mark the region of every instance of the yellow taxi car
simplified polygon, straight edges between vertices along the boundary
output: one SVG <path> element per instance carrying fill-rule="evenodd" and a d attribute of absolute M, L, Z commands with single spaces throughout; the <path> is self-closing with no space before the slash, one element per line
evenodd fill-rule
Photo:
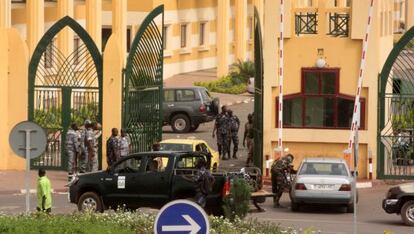
<path fill-rule="evenodd" d="M 219 164 L 219 153 L 211 148 L 204 140 L 194 139 L 167 139 L 160 142 L 160 150 L 163 151 L 176 151 L 197 152 L 201 152 L 207 154 L 211 154 L 211 167 L 210 169 L 214 171 L 218 168 Z"/>

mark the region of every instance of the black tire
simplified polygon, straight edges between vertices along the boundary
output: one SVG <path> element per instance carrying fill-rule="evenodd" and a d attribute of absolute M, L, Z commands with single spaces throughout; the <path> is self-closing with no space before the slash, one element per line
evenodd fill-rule
<path fill-rule="evenodd" d="M 94 192 L 86 192 L 81 195 L 78 201 L 78 210 L 82 212 L 88 211 L 99 212 L 103 213 L 103 206 L 102 201 L 99 195 Z"/>
<path fill-rule="evenodd" d="M 193 132 L 197 130 L 199 126 L 199 124 L 194 124 L 192 125 L 191 126 L 190 131 Z"/>
<path fill-rule="evenodd" d="M 171 126 L 173 131 L 177 133 L 186 133 L 190 131 L 191 125 L 191 124 L 190 120 L 187 115 L 183 114 L 177 114 L 173 116 L 171 120 Z"/>
<path fill-rule="evenodd" d="M 298 211 L 299 211 L 299 203 L 293 202 L 292 200 L 291 205 L 291 210 L 295 212 Z"/>
<path fill-rule="evenodd" d="M 409 226 L 414 226 L 414 212 L 411 210 L 414 210 L 414 200 L 410 200 L 406 202 L 405 202 L 402 207 L 401 210 L 401 217 L 404 223 Z"/>
<path fill-rule="evenodd" d="M 347 205 L 346 210 L 347 213 L 354 213 L 354 203 L 351 203 Z"/>

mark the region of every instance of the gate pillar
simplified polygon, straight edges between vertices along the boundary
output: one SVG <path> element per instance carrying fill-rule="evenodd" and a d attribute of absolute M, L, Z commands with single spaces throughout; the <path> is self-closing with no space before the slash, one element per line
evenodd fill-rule
<path fill-rule="evenodd" d="M 107 43 L 105 49 L 103 56 L 103 117 L 103 131 L 102 163 L 104 169 L 107 165 L 106 156 L 106 141 L 111 135 L 111 129 L 115 127 L 120 129 L 121 125 L 122 83 L 123 58 L 124 54 L 120 49 L 118 40 L 116 35 L 112 34 Z"/>

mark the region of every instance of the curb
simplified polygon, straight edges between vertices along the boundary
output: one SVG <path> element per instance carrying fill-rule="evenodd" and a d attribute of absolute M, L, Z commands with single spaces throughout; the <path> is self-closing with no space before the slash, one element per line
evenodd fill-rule
<path fill-rule="evenodd" d="M 371 187 L 377 186 L 383 184 L 381 181 L 360 181 L 362 182 L 357 182 L 357 185 L 356 185 L 358 189 L 373 188 Z M 270 177 L 265 177 L 267 178 L 263 178 L 263 183 L 265 186 L 269 186 L 271 187 L 272 185 Z"/>
<path fill-rule="evenodd" d="M 0 195 L 19 195 L 26 194 L 26 189 L 22 189 L 18 190 L 0 190 Z M 52 189 L 52 194 L 59 194 L 66 193 L 68 192 L 68 188 L 61 188 L 59 189 Z M 37 190 L 35 189 L 30 189 L 29 192 L 31 194 L 36 194 L 37 192 Z"/>
<path fill-rule="evenodd" d="M 246 104 L 250 102 L 254 102 L 254 98 L 249 98 L 242 100 L 243 101 L 239 100 L 234 102 L 229 102 L 225 104 L 227 106 L 232 106 L 242 104 Z M 221 103 L 220 105 L 220 109 L 223 105 Z"/>

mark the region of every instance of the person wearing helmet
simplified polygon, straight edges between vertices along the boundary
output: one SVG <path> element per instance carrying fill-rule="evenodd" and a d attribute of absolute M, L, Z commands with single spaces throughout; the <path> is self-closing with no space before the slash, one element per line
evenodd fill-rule
<path fill-rule="evenodd" d="M 292 163 L 293 163 L 294 158 L 292 154 L 288 154 L 280 159 L 274 161 L 271 167 L 272 192 L 275 194 L 273 202 L 274 202 L 274 207 L 280 207 L 280 205 L 279 201 L 285 189 L 289 187 L 290 185 L 290 181 L 288 181 L 287 174 L 288 173 L 294 172 Z"/>

